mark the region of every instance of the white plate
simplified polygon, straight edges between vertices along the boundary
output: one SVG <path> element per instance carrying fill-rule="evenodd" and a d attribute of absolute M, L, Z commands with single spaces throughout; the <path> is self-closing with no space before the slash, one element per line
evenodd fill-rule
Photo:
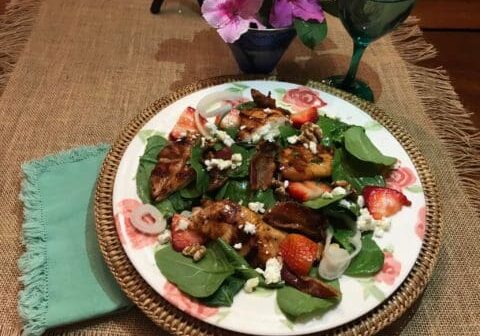
<path fill-rule="evenodd" d="M 267 335 L 296 335 L 321 331 L 336 327 L 358 318 L 377 306 L 395 291 L 407 276 L 414 264 L 420 251 L 425 224 L 425 200 L 418 173 L 408 155 L 397 140 L 384 128 L 367 114 L 355 106 L 333 95 L 317 90 L 303 88 L 291 83 L 271 81 L 245 81 L 233 83 L 228 83 L 200 90 L 180 99 L 156 114 L 133 139 L 121 160 L 114 184 L 113 201 L 115 220 L 120 239 L 129 258 L 136 269 L 151 287 L 170 302 L 185 312 L 206 322 L 222 328 L 244 333 Z M 314 101 L 319 97 L 328 104 L 319 111 L 330 116 L 334 116 L 347 123 L 365 127 L 367 134 L 373 142 L 384 154 L 398 158 L 401 164 L 389 182 L 389 186 L 401 190 L 412 202 L 411 207 L 405 207 L 392 218 L 392 228 L 381 238 L 374 238 L 385 253 L 385 265 L 381 272 L 372 278 L 355 278 L 343 276 L 339 279 L 343 298 L 337 306 L 323 315 L 305 322 L 292 323 L 285 318 L 276 305 L 274 291 L 259 290 L 251 294 L 241 292 L 235 297 L 234 304 L 229 308 L 212 308 L 203 306 L 191 300 L 166 281 L 154 262 L 154 252 L 158 245 L 155 238 L 142 235 L 132 227 L 129 219 L 131 210 L 140 204 L 136 189 L 135 177 L 138 164 L 145 147 L 145 138 L 154 132 L 168 134 L 175 124 L 181 112 L 188 106 L 196 106 L 197 102 L 205 95 L 212 92 L 227 90 L 235 90 L 243 93 L 246 98 L 250 99 L 249 88 L 255 88 L 265 93 L 269 91 L 281 106 L 285 94 L 299 93 L 296 98 L 307 101 Z M 299 88 L 297 91 L 287 91 Z"/>

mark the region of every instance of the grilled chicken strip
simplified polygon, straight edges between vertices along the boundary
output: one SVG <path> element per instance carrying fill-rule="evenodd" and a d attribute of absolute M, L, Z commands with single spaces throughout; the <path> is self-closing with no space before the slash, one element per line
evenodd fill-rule
<path fill-rule="evenodd" d="M 262 134 L 261 128 L 269 123 L 271 129 L 277 128 L 278 126 L 287 123 L 287 118 L 284 112 L 279 109 L 261 108 L 256 107 L 251 109 L 245 109 L 240 112 L 240 130 L 236 138 L 240 141 L 248 141 L 252 140 L 255 142 L 261 138 Z"/>
<path fill-rule="evenodd" d="M 312 151 L 301 144 L 297 144 L 284 148 L 279 155 L 279 160 L 281 165 L 280 169 L 284 178 L 293 181 L 303 181 L 332 176 L 332 167 L 333 157 L 332 153 L 319 144 L 317 146 L 317 153 L 314 154 Z"/>
<path fill-rule="evenodd" d="M 276 170 L 276 164 L 275 160 L 276 154 L 278 150 L 278 145 L 267 141 L 262 141 L 257 145 L 257 149 L 256 153 L 251 160 L 250 165 L 250 186 L 252 190 L 265 190 L 271 186 L 273 182 L 273 177 Z"/>
<path fill-rule="evenodd" d="M 264 265 L 269 258 L 274 257 L 278 255 L 280 242 L 286 237 L 286 233 L 274 228 L 262 221 L 261 216 L 245 207 L 229 200 L 223 200 L 221 201 L 207 201 L 193 212 L 191 220 L 193 224 L 192 229 L 211 239 L 221 238 L 229 244 L 242 243 L 242 249 L 239 251 L 241 255 L 245 255 L 251 252 L 252 248 L 256 251 L 256 260 L 259 265 Z M 246 233 L 243 229 L 250 224 L 255 225 L 255 234 Z"/>
<path fill-rule="evenodd" d="M 179 141 L 171 142 L 160 151 L 157 163 L 150 176 L 151 192 L 152 199 L 157 202 L 166 198 L 172 193 L 182 188 L 192 181 L 195 177 L 195 172 L 187 163 L 191 155 L 193 144 L 193 140 L 188 138 L 184 138 Z"/>

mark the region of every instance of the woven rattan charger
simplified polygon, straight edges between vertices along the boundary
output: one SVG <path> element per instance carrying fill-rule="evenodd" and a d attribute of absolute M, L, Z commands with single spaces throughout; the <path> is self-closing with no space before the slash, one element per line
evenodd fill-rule
<path fill-rule="evenodd" d="M 251 79 L 280 80 L 306 85 L 335 95 L 359 107 L 386 128 L 401 144 L 412 160 L 420 177 L 426 201 L 426 228 L 422 247 L 417 260 L 406 279 L 392 295 L 367 314 L 349 323 L 321 333 L 323 335 L 373 335 L 396 320 L 407 310 L 423 291 L 432 274 L 439 252 L 442 229 L 442 219 L 438 193 L 434 179 L 424 157 L 416 147 L 412 138 L 399 126 L 395 124 L 385 113 L 375 106 L 352 95 L 317 82 L 306 81 L 293 78 L 226 76 L 196 82 L 156 101 L 133 119 L 121 133 L 110 150 L 103 164 L 98 181 L 95 199 L 95 213 L 97 234 L 101 250 L 107 264 L 120 286 L 127 295 L 148 317 L 165 330 L 176 335 L 241 335 L 234 332 L 218 328 L 189 316 L 166 301 L 143 280 L 128 258 L 119 240 L 113 216 L 112 194 L 115 178 L 119 164 L 128 145 L 143 125 L 164 108 L 179 99 L 200 89 L 228 82 Z"/>

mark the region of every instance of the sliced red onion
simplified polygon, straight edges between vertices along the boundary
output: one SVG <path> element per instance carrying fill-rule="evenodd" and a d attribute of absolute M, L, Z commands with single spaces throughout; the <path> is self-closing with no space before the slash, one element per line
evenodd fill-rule
<path fill-rule="evenodd" d="M 237 101 L 243 98 L 243 95 L 239 92 L 221 91 L 219 92 L 215 92 L 205 95 L 198 103 L 196 108 L 203 117 L 207 118 L 214 117 L 218 115 L 222 115 L 230 111 L 233 107 L 231 101 Z"/>
<path fill-rule="evenodd" d="M 194 116 L 194 118 L 195 124 L 197 128 L 202 135 L 203 136 L 207 138 L 210 138 L 211 136 L 207 130 L 205 129 L 200 120 L 200 117 L 198 109 L 195 109 Z"/>
<path fill-rule="evenodd" d="M 332 280 L 341 276 L 348 267 L 351 261 L 360 251 L 362 246 L 361 239 L 361 233 L 358 229 L 354 236 L 350 240 L 355 249 L 351 255 L 348 251 L 342 248 L 337 244 L 332 244 L 331 242 L 333 235 L 333 231 L 330 227 L 327 231 L 326 245 L 320 262 L 318 270 L 321 277 L 327 280 Z"/>
<path fill-rule="evenodd" d="M 166 227 L 166 221 L 160 211 L 152 205 L 148 204 L 143 205 L 138 207 L 132 211 L 131 218 L 132 225 L 137 229 L 142 232 L 148 234 L 158 234 L 164 231 Z"/>

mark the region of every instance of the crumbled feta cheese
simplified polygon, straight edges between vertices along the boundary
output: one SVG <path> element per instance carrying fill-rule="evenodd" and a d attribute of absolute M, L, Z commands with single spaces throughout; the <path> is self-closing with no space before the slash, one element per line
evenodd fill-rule
<path fill-rule="evenodd" d="M 309 145 L 307 143 L 303 143 L 303 146 L 307 149 L 309 149 Z"/>
<path fill-rule="evenodd" d="M 289 180 L 285 180 L 284 183 L 284 188 L 288 188 L 289 184 Z"/>
<path fill-rule="evenodd" d="M 263 111 L 267 113 L 271 113 L 273 111 L 269 108 L 264 108 Z"/>
<path fill-rule="evenodd" d="M 265 272 L 264 270 L 258 267 L 255 269 L 256 272 L 263 275 Z"/>
<path fill-rule="evenodd" d="M 318 152 L 317 147 L 317 143 L 313 141 L 311 141 L 308 143 L 308 147 L 310 151 L 314 154 L 317 154 Z"/>
<path fill-rule="evenodd" d="M 214 120 L 208 120 L 206 124 L 205 125 L 205 126 L 209 132 L 210 131 L 212 134 L 216 133 L 218 129 L 216 124 L 215 124 Z"/>
<path fill-rule="evenodd" d="M 231 168 L 233 164 L 232 160 L 227 160 L 214 158 L 212 159 L 208 159 L 204 162 L 208 171 L 212 170 L 214 168 L 218 168 L 219 170 L 223 170 Z"/>
<path fill-rule="evenodd" d="M 236 153 L 231 156 L 231 160 L 236 167 L 241 165 L 242 161 L 242 159 L 243 159 L 241 154 L 240 153 Z"/>
<path fill-rule="evenodd" d="M 340 199 L 339 205 L 348 209 L 352 206 L 352 203 L 344 199 L 342 199 L 341 201 Z"/>
<path fill-rule="evenodd" d="M 361 195 L 360 194 L 357 198 L 357 203 L 360 208 L 363 208 L 365 206 L 364 197 Z"/>
<path fill-rule="evenodd" d="M 246 222 L 243 228 L 243 231 L 248 234 L 254 235 L 256 233 L 256 229 L 255 225 L 249 222 Z"/>
<path fill-rule="evenodd" d="M 347 190 L 345 188 L 341 187 L 335 187 L 331 192 L 332 195 L 335 196 L 343 196 L 347 194 Z"/>
<path fill-rule="evenodd" d="M 253 277 L 255 278 L 251 278 L 246 281 L 244 287 L 244 291 L 248 293 L 252 293 L 254 290 L 259 284 L 259 278 L 257 277 Z"/>
<path fill-rule="evenodd" d="M 253 211 L 259 213 L 264 213 L 265 211 L 265 207 L 264 203 L 258 202 L 252 202 L 248 203 L 248 208 Z"/>
<path fill-rule="evenodd" d="M 192 212 L 190 211 L 185 210 L 181 212 L 180 215 L 185 218 L 190 218 L 192 216 Z"/>
<path fill-rule="evenodd" d="M 360 231 L 373 231 L 376 237 L 382 237 L 384 233 L 390 229 L 391 221 L 390 219 L 384 218 L 377 220 L 372 217 L 369 212 L 367 208 L 362 208 L 360 211 L 360 215 L 357 219 L 357 226 Z"/>
<path fill-rule="evenodd" d="M 287 138 L 288 143 L 292 144 L 296 144 L 298 141 L 299 137 L 296 135 L 294 135 Z"/>
<path fill-rule="evenodd" d="M 190 223 L 187 219 L 181 218 L 178 223 L 178 227 L 177 228 L 178 230 L 182 230 L 183 231 L 188 229 Z"/>
<path fill-rule="evenodd" d="M 270 142 L 274 142 L 276 137 L 280 134 L 279 127 L 284 124 L 284 120 L 282 118 L 281 122 L 270 122 L 258 128 L 252 135 L 252 136 L 251 140 L 255 143 L 262 139 L 262 138 Z"/>
<path fill-rule="evenodd" d="M 239 129 L 242 130 L 246 128 L 246 125 L 241 125 Z"/>
<path fill-rule="evenodd" d="M 264 272 L 265 282 L 267 284 L 276 283 L 280 281 L 281 281 L 281 277 L 282 261 L 277 258 L 269 258 L 266 263 L 266 267 Z"/>
<path fill-rule="evenodd" d="M 328 192 L 324 192 L 321 197 L 324 198 L 330 199 L 334 197 L 333 196 L 332 193 Z"/>
<path fill-rule="evenodd" d="M 237 243 L 233 245 L 234 249 L 239 250 L 242 248 L 242 243 Z"/>
<path fill-rule="evenodd" d="M 167 229 L 160 234 L 159 234 L 157 238 L 160 244 L 167 244 L 171 239 L 171 231 Z"/>
<path fill-rule="evenodd" d="M 205 126 L 210 132 L 213 135 L 223 142 L 226 146 L 230 147 L 235 143 L 233 139 L 224 131 L 218 129 L 214 122 L 215 121 L 209 120 L 205 125 Z"/>
<path fill-rule="evenodd" d="M 243 203 L 243 200 L 241 200 L 237 203 L 240 205 L 244 204 Z"/>
<path fill-rule="evenodd" d="M 401 162 L 400 160 L 396 160 L 396 161 L 393 166 L 392 169 L 399 169 L 401 166 Z"/>

